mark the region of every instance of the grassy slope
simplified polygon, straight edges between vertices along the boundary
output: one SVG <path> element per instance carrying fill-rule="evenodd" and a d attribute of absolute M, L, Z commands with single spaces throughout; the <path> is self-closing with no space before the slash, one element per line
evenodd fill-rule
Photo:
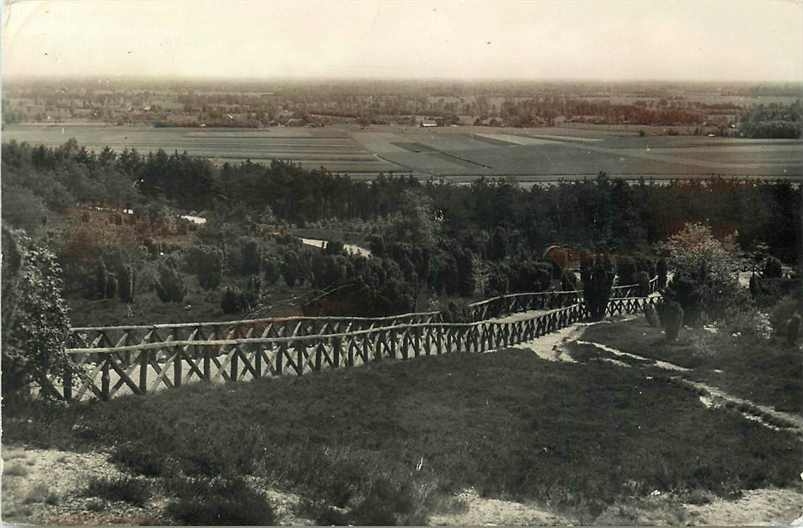
<path fill-rule="evenodd" d="M 487 496 L 533 499 L 589 520 L 613 501 L 629 496 L 643 496 L 654 490 L 710 490 L 723 496 L 745 488 L 788 484 L 799 481 L 799 444 L 791 435 L 769 431 L 729 413 L 706 410 L 691 393 L 671 385 L 644 379 L 641 373 L 603 364 L 592 366 L 543 362 L 529 352 L 513 350 L 484 355 L 451 355 L 401 363 L 389 362 L 357 369 L 324 372 L 307 376 L 222 386 L 190 386 L 145 397 L 127 397 L 107 403 L 54 411 L 31 422 L 12 419 L 3 424 L 3 441 L 40 443 L 69 447 L 113 448 L 131 463 L 149 461 L 151 471 L 174 475 L 179 469 L 188 474 L 249 473 L 269 478 L 306 496 L 347 508 L 354 507 L 356 498 L 386 487 L 379 497 L 412 496 L 414 501 L 426 501 L 422 489 L 451 492 L 471 485 Z"/>
<path fill-rule="evenodd" d="M 684 367 L 696 369 L 686 377 L 707 382 L 735 395 L 785 411 L 800 412 L 803 392 L 803 355 L 799 348 L 791 347 L 779 340 L 765 340 L 748 337 L 736 337 L 718 334 L 714 335 L 699 329 L 684 329 L 677 343 L 667 344 L 661 330 L 649 327 L 643 317 L 632 321 L 588 327 L 583 336 L 583 340 L 605 344 L 622 351 L 650 358 L 671 362 Z M 722 373 L 713 372 L 718 368 Z"/>

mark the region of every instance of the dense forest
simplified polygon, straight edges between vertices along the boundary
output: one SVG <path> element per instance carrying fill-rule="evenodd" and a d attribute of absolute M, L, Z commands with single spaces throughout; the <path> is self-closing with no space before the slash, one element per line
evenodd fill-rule
<path fill-rule="evenodd" d="M 277 161 L 267 164 L 248 162 L 218 166 L 185 153 L 89 151 L 72 140 L 57 148 L 11 143 L 2 145 L 3 222 L 50 241 L 64 269 L 67 292 L 92 298 L 131 299 L 136 291 L 154 290 L 163 302 L 181 302 L 187 293 L 186 280 L 197 280 L 202 289 L 216 292 L 226 313 L 254 311 L 264 294 L 278 284 L 313 292 L 337 291 L 338 305 L 318 306 L 317 311 L 362 314 L 396 313 L 423 307 L 444 296 L 467 298 L 561 286 L 571 287 L 573 279 L 542 256 L 551 245 L 565 245 L 580 251 L 636 257 L 636 266 L 619 280 L 632 281 L 638 271 L 654 272 L 659 244 L 691 222 L 706 223 L 717 237 L 733 235 L 744 256 L 770 254 L 790 264 L 798 259 L 801 194 L 788 182 L 749 182 L 718 179 L 632 184 L 610 179 L 603 173 L 588 181 L 524 188 L 506 180 L 479 180 L 469 185 L 421 182 L 411 177 L 380 177 L 370 183 Z M 302 229 L 317 229 L 330 243 L 323 252 L 304 246 L 292 235 Z M 359 242 L 373 251 L 373 259 L 351 255 L 342 249 L 343 242 Z M 200 227 L 179 217 L 190 213 L 206 218 Z"/>
<path fill-rule="evenodd" d="M 801 110 L 800 99 L 790 105 L 775 104 L 763 105 L 758 105 L 752 108 L 744 114 L 740 127 L 743 134 L 748 137 L 755 138 L 776 138 L 795 139 L 801 137 Z"/>

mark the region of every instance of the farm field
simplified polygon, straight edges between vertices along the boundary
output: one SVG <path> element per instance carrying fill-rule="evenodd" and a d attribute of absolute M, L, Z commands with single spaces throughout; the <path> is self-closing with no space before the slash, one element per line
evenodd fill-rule
<path fill-rule="evenodd" d="M 128 147 L 143 151 L 176 150 L 209 157 L 218 162 L 243 160 L 266 161 L 272 159 L 292 160 L 307 168 L 325 167 L 333 172 L 372 178 L 380 173 L 412 173 L 420 178 L 447 178 L 457 181 L 467 181 L 480 177 L 512 177 L 524 182 L 558 178 L 592 177 L 602 170 L 614 177 L 636 178 L 640 176 L 664 178 L 719 175 L 803 179 L 803 142 L 796 140 L 756 140 L 729 138 L 684 136 L 639 136 L 629 132 L 614 133 L 607 129 L 577 128 L 520 128 L 463 127 L 427 128 L 392 126 L 309 128 L 233 129 L 141 128 L 132 127 L 12 125 L 3 131 L 3 140 L 25 141 L 34 144 L 59 145 L 74 136 L 80 144 L 96 149 L 108 146 L 118 151 Z"/>

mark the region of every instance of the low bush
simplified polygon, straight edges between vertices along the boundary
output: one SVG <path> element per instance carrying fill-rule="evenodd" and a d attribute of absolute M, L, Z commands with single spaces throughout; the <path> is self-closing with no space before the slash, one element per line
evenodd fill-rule
<path fill-rule="evenodd" d="M 138 506 L 143 506 L 151 498 L 151 493 L 147 482 L 142 480 L 130 477 L 120 477 L 118 478 L 95 478 L 91 479 L 83 493 L 86 497 L 95 497 L 111 501 L 123 501 Z"/>
<path fill-rule="evenodd" d="M 221 308 L 224 314 L 230 314 L 239 313 L 244 310 L 243 293 L 239 288 L 233 287 L 226 287 L 221 298 Z"/>
<path fill-rule="evenodd" d="M 206 290 L 213 290 L 221 283 L 223 270 L 223 254 L 218 248 L 210 246 L 197 246 L 190 249 L 185 257 L 189 269 L 197 275 L 200 286 Z"/>
<path fill-rule="evenodd" d="M 769 256 L 766 260 L 763 267 L 762 276 L 765 278 L 781 278 L 783 274 L 782 269 L 782 264 L 780 260 L 773 256 Z"/>
<path fill-rule="evenodd" d="M 135 294 L 136 280 L 136 273 L 133 265 L 128 264 L 121 267 L 119 274 L 118 285 L 119 285 L 118 290 L 120 301 L 127 303 L 133 303 Z"/>
<path fill-rule="evenodd" d="M 127 442 L 116 447 L 113 451 L 110 457 L 111 462 L 124 468 L 145 476 L 154 477 L 161 475 L 164 471 L 165 463 L 162 454 L 156 450 L 140 444 Z"/>
<path fill-rule="evenodd" d="M 661 315 L 661 322 L 665 332 L 668 342 L 675 342 L 683 325 L 684 311 L 680 304 L 674 301 L 668 301 L 662 306 Z"/>
<path fill-rule="evenodd" d="M 784 336 L 788 322 L 795 314 L 800 312 L 800 307 L 801 303 L 797 296 L 789 295 L 777 302 L 770 312 L 770 322 L 774 335 L 779 337 Z"/>
<path fill-rule="evenodd" d="M 186 479 L 176 478 L 168 481 L 167 488 L 177 496 L 167 505 L 167 513 L 178 521 L 191 525 L 272 525 L 274 521 L 274 511 L 263 495 L 253 489 L 241 478 L 225 478 L 217 477 L 212 479 Z"/>
<path fill-rule="evenodd" d="M 181 274 L 170 259 L 160 264 L 158 271 L 158 277 L 154 285 L 158 296 L 162 302 L 182 302 L 187 292 L 187 287 Z"/>
<path fill-rule="evenodd" d="M 666 260 L 662 257 L 658 262 L 656 266 L 657 275 L 658 279 L 658 288 L 662 289 L 666 288 L 667 284 L 668 268 Z"/>
<path fill-rule="evenodd" d="M 24 498 L 23 503 L 27 504 L 36 503 L 43 503 L 51 505 L 59 504 L 60 500 L 60 497 L 54 493 L 52 493 L 47 485 L 39 484 L 32 488 Z"/>
<path fill-rule="evenodd" d="M 251 275 L 260 273 L 260 268 L 262 259 L 261 255 L 262 251 L 258 240 L 252 238 L 248 238 L 242 241 L 241 258 L 241 272 L 246 275 Z"/>
<path fill-rule="evenodd" d="M 604 316 L 610 299 L 611 291 L 613 284 L 614 276 L 609 263 L 605 257 L 599 257 L 593 262 L 583 264 L 581 271 L 585 304 L 590 312 L 590 316 L 593 321 L 600 321 Z"/>

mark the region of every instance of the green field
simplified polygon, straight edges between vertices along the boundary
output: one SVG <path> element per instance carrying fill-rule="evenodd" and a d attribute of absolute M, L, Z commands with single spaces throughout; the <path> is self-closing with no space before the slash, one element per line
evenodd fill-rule
<path fill-rule="evenodd" d="M 629 132 L 614 133 L 604 129 L 552 128 L 525 129 L 478 127 L 450 127 L 429 129 L 393 126 L 309 128 L 233 129 L 205 129 L 93 126 L 39 126 L 13 125 L 3 130 L 3 141 L 16 140 L 34 144 L 59 145 L 74 136 L 80 144 L 97 149 L 109 146 L 117 151 L 127 147 L 143 151 L 176 150 L 209 157 L 219 162 L 244 160 L 265 161 L 272 159 L 292 160 L 307 168 L 325 167 L 334 172 L 371 177 L 381 172 L 413 173 L 420 178 L 446 178 L 463 181 L 481 177 L 515 177 L 523 182 L 560 177 L 590 177 L 603 170 L 615 177 L 686 177 L 717 175 L 753 177 L 803 178 L 803 142 L 796 140 L 754 140 L 712 137 L 674 136 L 639 136 Z"/>

